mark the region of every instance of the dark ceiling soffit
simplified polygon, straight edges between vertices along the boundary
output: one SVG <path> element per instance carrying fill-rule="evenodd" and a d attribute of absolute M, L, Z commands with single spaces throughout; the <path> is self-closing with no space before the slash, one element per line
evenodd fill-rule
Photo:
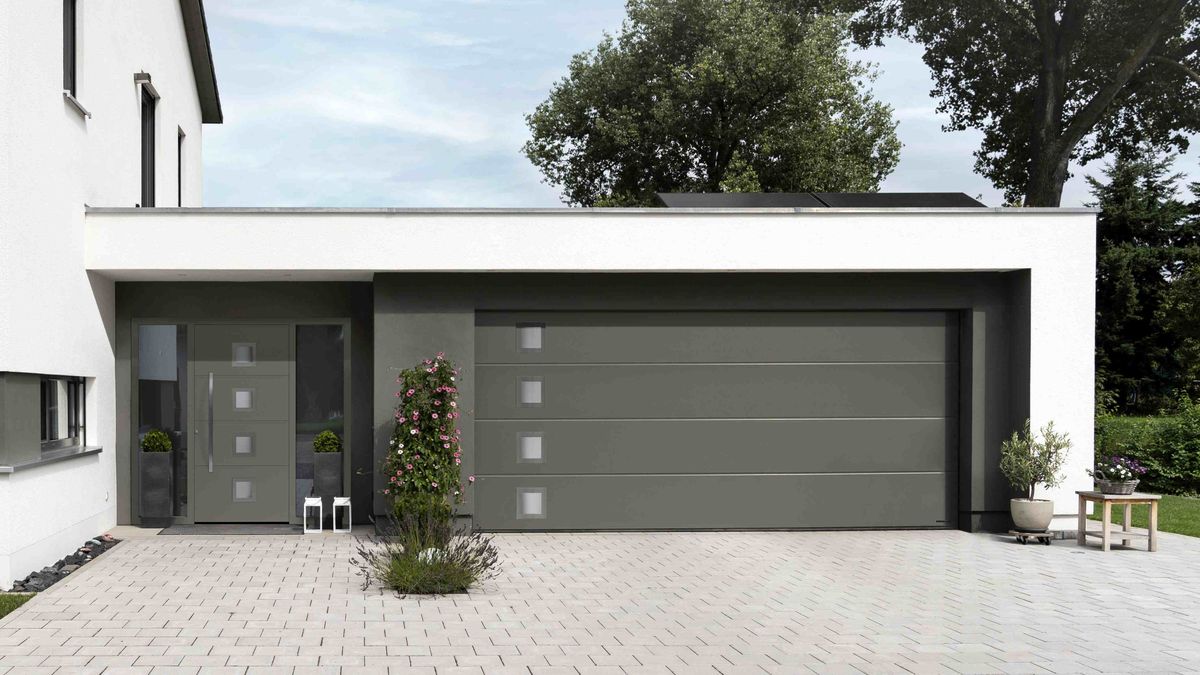
<path fill-rule="evenodd" d="M 984 207 L 983 204 L 963 193 L 880 193 L 656 193 L 663 206 L 675 208 L 945 208 Z"/>
<path fill-rule="evenodd" d="M 224 122 L 216 79 L 203 4 L 203 0 L 179 0 L 196 86 L 201 108 L 203 123 L 218 124 Z"/>

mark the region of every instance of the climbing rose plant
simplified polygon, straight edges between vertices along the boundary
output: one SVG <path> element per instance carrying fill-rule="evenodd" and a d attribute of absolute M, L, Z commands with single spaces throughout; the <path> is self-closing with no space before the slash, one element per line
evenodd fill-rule
<path fill-rule="evenodd" d="M 395 424 L 384 468 L 387 484 L 382 491 L 394 501 L 417 495 L 442 497 L 448 503 L 462 503 L 464 487 L 461 482 L 461 431 L 456 427 L 459 416 L 457 379 L 460 371 L 440 352 L 432 359 L 426 359 L 418 366 L 402 371 L 396 380 L 400 387 L 396 394 L 398 401 L 395 413 Z M 474 476 L 470 476 L 467 481 L 474 482 Z"/>

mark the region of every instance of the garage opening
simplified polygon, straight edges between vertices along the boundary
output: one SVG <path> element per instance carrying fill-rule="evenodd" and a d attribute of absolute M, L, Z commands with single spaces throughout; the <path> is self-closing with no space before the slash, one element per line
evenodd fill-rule
<path fill-rule="evenodd" d="M 476 524 L 490 530 L 885 528 L 954 528 L 958 414 L 958 329 L 956 313 L 927 311 L 796 312 L 521 312 L 477 312 L 476 325 Z"/>

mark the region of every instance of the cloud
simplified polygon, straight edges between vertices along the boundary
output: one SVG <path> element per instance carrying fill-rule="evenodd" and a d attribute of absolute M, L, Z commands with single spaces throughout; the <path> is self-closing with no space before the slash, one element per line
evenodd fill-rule
<path fill-rule="evenodd" d="M 603 31 L 618 29 L 625 14 L 623 0 L 229 0 L 208 0 L 209 25 L 226 117 L 226 124 L 205 127 L 206 203 L 216 205 L 381 206 L 559 206 L 556 190 L 541 183 L 540 176 L 519 151 L 528 134 L 522 118 L 544 98 L 552 83 L 564 75 L 571 55 L 595 47 Z M 933 85 L 920 46 L 894 39 L 883 46 L 855 53 L 879 64 L 879 78 L 870 85 L 877 97 L 893 106 L 904 146 L 898 170 L 884 182 L 884 190 L 964 191 L 994 206 L 1003 202 L 1000 193 L 972 169 L 979 131 L 946 133 L 929 92 Z M 1102 163 L 1076 168 L 1064 192 L 1064 206 L 1089 200 L 1083 175 L 1099 173 Z M 1192 176 L 1200 176 L 1194 151 L 1176 166 Z"/>

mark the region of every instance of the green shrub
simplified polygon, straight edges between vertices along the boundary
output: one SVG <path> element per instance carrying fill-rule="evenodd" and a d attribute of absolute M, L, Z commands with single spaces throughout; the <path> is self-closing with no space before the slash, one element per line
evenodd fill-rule
<path fill-rule="evenodd" d="M 364 590 L 374 583 L 392 590 L 399 595 L 463 593 L 478 582 L 491 578 L 499 571 L 499 556 L 491 537 L 478 532 L 467 532 L 456 527 L 451 519 L 441 517 L 432 510 L 427 512 L 407 511 L 402 519 L 392 518 L 380 534 L 359 540 L 353 562 L 363 579 Z"/>
<path fill-rule="evenodd" d="M 328 430 L 323 430 L 315 436 L 312 443 L 314 452 L 319 453 L 336 453 L 342 451 L 342 442 L 340 437 L 332 431 Z"/>
<path fill-rule="evenodd" d="M 173 448 L 173 443 L 169 435 L 158 429 L 150 429 L 143 437 L 140 444 L 142 452 L 170 452 Z"/>
<path fill-rule="evenodd" d="M 1127 417 L 1103 416 L 1096 418 L 1096 460 L 1103 461 L 1115 455 L 1128 457 L 1135 460 L 1148 470 L 1141 478 L 1140 490 L 1170 494 L 1190 495 L 1200 493 L 1200 405 L 1186 401 L 1180 404 L 1179 414 L 1159 417 Z"/>

